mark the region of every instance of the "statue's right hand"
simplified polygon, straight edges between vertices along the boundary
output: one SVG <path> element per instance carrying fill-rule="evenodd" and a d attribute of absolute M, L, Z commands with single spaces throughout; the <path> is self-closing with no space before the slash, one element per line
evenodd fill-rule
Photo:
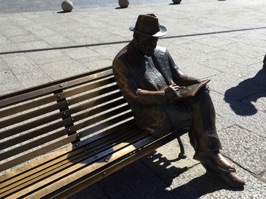
<path fill-rule="evenodd" d="M 164 91 L 165 91 L 166 99 L 167 97 L 168 102 L 170 102 L 170 103 L 175 101 L 177 96 L 175 89 L 175 86 L 173 85 L 169 85 L 171 86 L 166 87 Z"/>

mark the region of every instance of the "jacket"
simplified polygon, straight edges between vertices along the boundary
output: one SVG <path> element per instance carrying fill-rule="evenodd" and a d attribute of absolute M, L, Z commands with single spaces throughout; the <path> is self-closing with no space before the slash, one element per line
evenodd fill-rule
<path fill-rule="evenodd" d="M 119 52 L 115 58 L 114 58 L 112 67 L 114 75 L 121 92 L 131 107 L 139 128 L 143 129 L 156 136 L 161 136 L 169 132 L 173 127 L 172 121 L 169 117 L 168 110 L 174 108 L 169 104 L 167 96 L 164 88 L 158 89 L 152 78 L 146 75 L 145 62 L 144 55 L 139 52 L 134 46 L 132 42 Z M 181 85 L 193 84 L 193 82 L 199 82 L 196 79 L 188 77 L 182 73 L 173 60 L 166 48 L 157 46 L 151 59 L 154 64 L 163 77 L 167 86 L 174 84 Z M 179 109 L 176 106 L 175 109 Z M 181 116 L 180 120 L 182 120 Z"/>

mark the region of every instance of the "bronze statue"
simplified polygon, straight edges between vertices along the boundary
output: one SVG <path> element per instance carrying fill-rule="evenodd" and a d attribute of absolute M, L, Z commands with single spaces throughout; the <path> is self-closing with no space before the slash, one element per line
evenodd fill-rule
<path fill-rule="evenodd" d="M 243 187 L 245 183 L 236 173 L 235 167 L 228 162 L 220 153 L 221 145 L 215 126 L 215 112 L 208 88 L 204 83 L 195 96 L 189 97 L 180 95 L 180 91 L 188 86 L 201 83 L 201 81 L 183 74 L 174 62 L 166 48 L 157 46 L 158 38 L 165 35 L 167 30 L 164 26 L 159 25 L 158 18 L 153 14 L 139 15 L 135 26 L 131 26 L 130 29 L 133 33 L 133 40 L 118 53 L 113 62 L 113 70 L 118 85 L 123 95 L 130 105 L 139 128 L 143 129 L 156 136 L 161 136 L 174 129 L 180 129 L 184 127 L 190 127 L 189 134 L 190 141 L 195 150 L 194 159 L 198 160 L 206 168 L 207 173 L 221 180 L 230 187 Z"/>
<path fill-rule="evenodd" d="M 265 69 L 266 67 L 266 56 L 265 54 L 263 61 L 263 69 Z"/>

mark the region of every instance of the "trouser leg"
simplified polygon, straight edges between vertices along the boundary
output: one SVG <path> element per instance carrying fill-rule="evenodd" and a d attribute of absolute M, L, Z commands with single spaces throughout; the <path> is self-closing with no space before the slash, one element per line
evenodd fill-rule
<path fill-rule="evenodd" d="M 191 106 L 193 110 L 192 121 L 192 127 L 189 133 L 190 141 L 196 152 L 213 151 L 221 149 L 221 144 L 216 130 L 215 121 L 215 111 L 211 98 L 209 94 L 209 90 L 207 87 L 203 87 L 197 94 L 196 96 L 192 98 L 187 101 L 187 104 Z"/>
<path fill-rule="evenodd" d="M 216 130 L 215 123 L 215 112 L 213 104 L 211 99 L 209 95 L 209 90 L 205 87 L 198 92 L 198 94 L 193 99 L 189 100 L 193 109 L 192 122 L 192 129 L 189 133 L 190 140 L 192 145 L 195 149 L 194 159 L 199 160 L 206 169 L 207 173 L 221 180 L 229 186 L 238 188 L 244 186 L 245 181 L 236 174 L 235 167 L 229 162 L 225 159 L 219 151 L 221 148 L 221 144 Z"/>

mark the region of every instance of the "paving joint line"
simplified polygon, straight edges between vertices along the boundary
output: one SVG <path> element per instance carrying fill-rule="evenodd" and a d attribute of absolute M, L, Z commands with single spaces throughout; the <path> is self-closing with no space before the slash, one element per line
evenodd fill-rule
<path fill-rule="evenodd" d="M 58 50 L 75 48 L 90 47 L 98 46 L 111 45 L 126 43 L 130 42 L 132 40 L 126 40 L 122 41 L 108 42 L 92 44 L 77 45 L 69 46 L 56 47 L 37 49 L 22 50 L 14 51 L 0 52 L 0 55 L 12 54 L 23 53 L 36 52 L 43 51 Z M 211 35 L 228 33 L 237 32 L 248 31 L 255 30 L 266 29 L 266 27 L 257 27 L 255 28 L 247 28 L 231 30 L 219 31 L 210 32 L 202 33 L 198 33 L 181 35 L 171 36 L 167 36 L 160 39 L 170 39 L 188 37 L 192 37 L 206 35 Z"/>

